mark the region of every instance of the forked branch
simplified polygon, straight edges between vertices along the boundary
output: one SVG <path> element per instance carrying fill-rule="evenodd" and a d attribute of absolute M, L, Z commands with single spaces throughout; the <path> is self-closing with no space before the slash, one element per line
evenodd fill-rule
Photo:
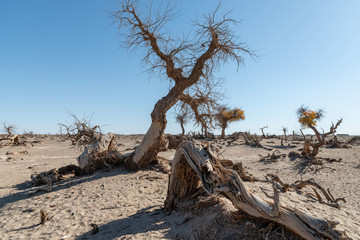
<path fill-rule="evenodd" d="M 306 239 L 340 239 L 341 233 L 333 229 L 325 220 L 309 216 L 297 210 L 281 206 L 278 202 L 277 190 L 274 190 L 274 204 L 268 203 L 256 195 L 251 191 L 249 191 L 239 176 L 236 171 L 224 168 L 209 147 L 205 146 L 193 141 L 182 144 L 178 149 L 172 162 L 172 172 L 170 176 L 169 183 L 168 194 L 165 203 L 165 208 L 170 210 L 179 206 L 187 197 L 194 193 L 198 182 L 200 180 L 205 191 L 209 194 L 220 194 L 228 198 L 239 209 L 254 217 L 261 218 L 281 224 L 293 232 Z M 180 190 L 183 195 L 178 195 Z M 196 180 L 195 176 L 199 177 Z"/>

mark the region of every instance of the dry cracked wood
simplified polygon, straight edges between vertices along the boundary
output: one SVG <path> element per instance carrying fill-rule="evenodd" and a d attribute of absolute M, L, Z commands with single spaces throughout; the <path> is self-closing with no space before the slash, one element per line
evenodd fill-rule
<path fill-rule="evenodd" d="M 212 194 L 221 194 L 231 200 L 234 205 L 242 211 L 254 217 L 261 218 L 281 224 L 293 232 L 306 239 L 341 239 L 341 233 L 333 229 L 326 220 L 310 216 L 290 208 L 281 206 L 277 196 L 277 192 L 274 187 L 274 203 L 267 202 L 248 190 L 236 171 L 229 169 L 225 169 L 220 162 L 211 151 L 209 147 L 202 145 L 197 142 L 192 141 L 190 142 L 182 143 L 179 147 L 172 162 L 172 173 L 170 176 L 168 192 L 167 198 L 165 202 L 165 209 L 171 210 L 181 206 L 183 202 L 201 188 L 200 182 L 207 193 Z"/>

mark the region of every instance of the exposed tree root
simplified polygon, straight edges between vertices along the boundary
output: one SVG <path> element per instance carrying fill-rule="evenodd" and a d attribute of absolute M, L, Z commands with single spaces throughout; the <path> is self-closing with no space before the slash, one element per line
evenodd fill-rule
<path fill-rule="evenodd" d="M 299 180 L 291 184 L 289 184 L 282 182 L 278 176 L 273 174 L 268 174 L 267 176 L 271 178 L 271 180 L 278 183 L 277 188 L 285 192 L 292 188 L 296 190 L 299 190 L 306 186 L 311 186 L 316 188 L 321 191 L 321 193 L 325 196 L 326 200 L 326 202 L 322 199 L 321 195 L 313 188 L 314 192 L 315 192 L 316 196 L 320 203 L 325 204 L 332 207 L 339 208 L 340 208 L 339 200 L 340 201 L 342 201 L 346 203 L 346 201 L 344 197 L 340 198 L 334 198 L 330 191 L 330 189 L 327 189 L 327 191 L 321 186 L 317 183 L 312 180 L 314 179 L 305 180 L 307 181 Z"/>
<path fill-rule="evenodd" d="M 254 217 L 264 219 L 278 223 L 282 225 L 293 232 L 306 239 L 340 239 L 342 234 L 334 229 L 325 220 L 312 217 L 298 211 L 280 205 L 277 190 L 274 183 L 274 203 L 269 203 L 263 200 L 252 192 L 248 190 L 236 171 L 224 168 L 209 148 L 198 143 L 191 141 L 180 145 L 172 162 L 172 173 L 170 176 L 167 198 L 165 202 L 165 209 L 170 211 L 184 205 L 184 201 L 190 196 L 194 195 L 201 187 L 209 194 L 221 194 L 227 198 L 240 210 Z"/>

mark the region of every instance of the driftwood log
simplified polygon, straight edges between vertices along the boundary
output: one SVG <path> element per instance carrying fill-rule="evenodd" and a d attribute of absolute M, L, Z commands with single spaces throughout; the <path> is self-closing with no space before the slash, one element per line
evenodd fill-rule
<path fill-rule="evenodd" d="M 262 199 L 248 189 L 243 182 L 236 171 L 224 168 L 210 148 L 194 141 L 190 141 L 180 145 L 175 154 L 172 164 L 172 172 L 170 176 L 167 197 L 165 201 L 165 208 L 169 211 L 184 206 L 184 202 L 188 201 L 198 192 L 201 187 L 209 194 L 221 194 L 227 198 L 240 210 L 253 217 L 260 218 L 273 222 L 279 223 L 291 231 L 305 239 L 340 239 L 342 235 L 331 227 L 327 221 L 301 213 L 300 211 L 279 205 L 279 196 L 275 184 L 273 184 L 274 192 L 274 202 L 270 203 Z"/>

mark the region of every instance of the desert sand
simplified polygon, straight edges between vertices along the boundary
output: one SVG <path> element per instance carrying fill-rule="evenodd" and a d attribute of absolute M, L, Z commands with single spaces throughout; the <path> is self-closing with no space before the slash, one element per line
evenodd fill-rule
<path fill-rule="evenodd" d="M 217 206 L 209 206 L 196 214 L 180 212 L 167 213 L 163 208 L 167 192 L 168 174 L 152 167 L 135 172 L 120 168 L 98 171 L 91 175 L 66 179 L 53 185 L 51 191 L 47 192 L 47 186 L 33 186 L 30 180 L 30 174 L 77 163 L 76 157 L 81 154 L 82 149 L 71 145 L 69 140 L 64 141 L 58 136 L 35 136 L 32 140 L 37 139 L 41 142 L 19 146 L 0 146 L 0 239 L 205 239 L 217 239 L 221 235 L 225 239 L 233 239 L 228 233 L 235 225 L 223 224 L 223 229 L 214 227 L 222 216 L 216 212 L 221 208 L 226 208 L 230 211 L 234 210 L 226 200 Z M 318 202 L 311 187 L 306 187 L 300 191 L 280 192 L 280 205 L 294 208 L 314 216 L 339 223 L 335 228 L 344 232 L 352 239 L 360 239 L 360 146 L 353 146 L 349 149 L 335 149 L 323 147 L 319 153 L 320 157 L 342 158 L 340 162 L 327 163 L 318 171 L 305 168 L 301 159 L 290 159 L 287 154 L 302 147 L 302 142 L 287 141 L 284 145 L 291 144 L 294 148 L 280 147 L 280 139 L 263 139 L 262 144 L 287 155 L 273 163 L 260 162 L 259 154 L 264 155 L 273 152 L 260 148 L 256 148 L 245 145 L 243 140 L 239 140 L 227 146 L 226 141 L 216 141 L 221 158 L 243 163 L 246 172 L 263 180 L 268 173 L 275 174 L 284 182 L 291 183 L 301 179 L 306 180 L 311 178 L 325 188 L 330 190 L 334 198 L 345 197 L 347 203 L 342 203 L 339 209 Z M 129 153 L 141 140 L 143 135 L 117 135 L 116 140 L 118 150 L 122 153 Z M 256 182 L 245 182 L 247 186 L 265 199 L 267 198 L 261 188 L 272 194 L 270 183 Z M 244 235 L 243 239 L 264 239 L 264 235 L 254 235 L 248 222 L 239 220 L 237 225 Z M 174 155 L 175 150 L 168 150 L 159 154 L 170 162 Z M 46 223 L 40 225 L 40 209 L 48 213 L 49 219 Z M 97 224 L 99 232 L 92 236 L 92 224 Z M 224 231 L 219 235 L 212 235 L 212 231 Z M 274 234 L 269 239 L 282 239 Z"/>

